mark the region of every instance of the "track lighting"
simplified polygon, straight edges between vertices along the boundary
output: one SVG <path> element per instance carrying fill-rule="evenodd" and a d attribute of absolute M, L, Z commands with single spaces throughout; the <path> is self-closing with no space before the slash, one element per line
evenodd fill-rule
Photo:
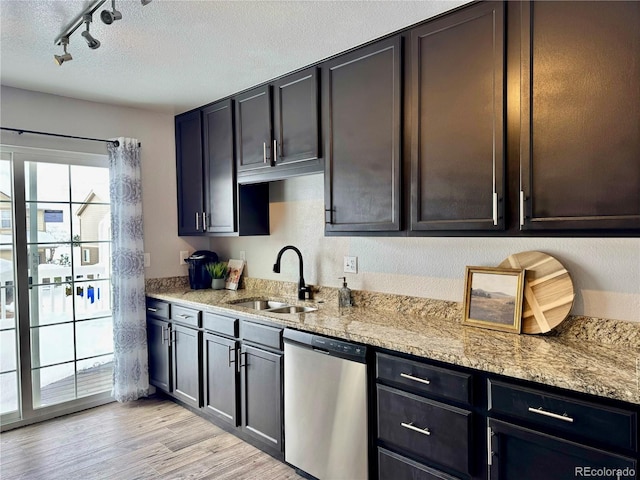
<path fill-rule="evenodd" d="M 71 35 L 81 28 L 84 23 L 85 28 L 80 34 L 85 40 L 90 49 L 97 49 L 101 45 L 100 41 L 93 37 L 90 32 L 90 26 L 93 14 L 99 10 L 108 0 L 87 0 L 83 3 L 89 3 L 89 5 L 70 23 L 63 29 L 62 33 L 55 38 L 54 45 L 63 45 L 64 53 L 61 55 L 54 55 L 54 59 L 59 66 L 64 62 L 72 60 L 72 56 L 67 52 L 67 48 Z M 116 10 L 115 4 L 115 0 L 111 0 L 112 6 L 111 10 L 106 9 L 101 12 L 101 16 L 102 22 L 109 25 L 118 20 L 122 19 L 122 13 Z M 140 0 L 143 6 L 148 5 L 153 0 Z"/>
<path fill-rule="evenodd" d="M 59 66 L 63 64 L 65 62 L 72 60 L 72 58 L 71 54 L 67 52 L 67 46 L 69 43 L 69 38 L 67 37 L 63 37 L 60 41 L 60 43 L 63 47 L 64 52 L 63 55 L 54 55 L 54 60 Z"/>
<path fill-rule="evenodd" d="M 115 21 L 123 18 L 121 12 L 117 11 L 115 7 L 115 0 L 112 0 L 112 11 L 106 10 L 106 9 L 101 12 L 101 19 L 105 24 L 110 25 Z"/>
<path fill-rule="evenodd" d="M 90 49 L 96 49 L 100 47 L 100 42 L 91 35 L 89 31 L 89 26 L 92 21 L 92 14 L 86 14 L 83 16 L 83 20 L 86 26 L 86 30 L 81 33 L 81 34 L 85 39 Z"/>

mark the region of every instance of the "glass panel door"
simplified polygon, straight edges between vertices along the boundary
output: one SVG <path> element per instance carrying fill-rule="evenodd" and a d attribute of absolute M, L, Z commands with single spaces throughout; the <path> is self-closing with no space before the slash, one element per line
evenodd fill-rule
<path fill-rule="evenodd" d="M 14 208 L 12 183 L 12 165 L 9 154 L 2 153 L 0 157 L 0 416 L 4 418 L 9 416 L 18 417 L 20 404 L 19 371 L 18 342 L 18 325 L 16 311 L 15 278 L 13 219 Z"/>
<path fill-rule="evenodd" d="M 107 168 L 27 161 L 24 165 L 25 173 L 25 206 L 29 285 L 29 314 L 33 408 L 39 408 L 110 390 L 112 378 L 113 348 L 111 309 L 109 176 Z"/>

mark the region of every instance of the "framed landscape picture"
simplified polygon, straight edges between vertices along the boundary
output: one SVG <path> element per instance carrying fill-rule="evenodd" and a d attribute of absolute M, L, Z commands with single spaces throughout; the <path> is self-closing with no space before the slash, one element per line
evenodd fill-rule
<path fill-rule="evenodd" d="M 463 325 L 470 325 L 520 334 L 521 328 L 522 302 L 525 271 L 520 269 L 467 266 L 466 270 Z"/>

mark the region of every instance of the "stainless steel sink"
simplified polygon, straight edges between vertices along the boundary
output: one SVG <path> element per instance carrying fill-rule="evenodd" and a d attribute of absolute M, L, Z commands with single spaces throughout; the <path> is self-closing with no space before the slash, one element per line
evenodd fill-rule
<path fill-rule="evenodd" d="M 232 304 L 235 306 L 243 307 L 258 310 L 268 310 L 276 308 L 288 307 L 287 303 L 270 300 L 252 300 Z"/>
<path fill-rule="evenodd" d="M 280 308 L 273 308 L 268 310 L 272 313 L 305 313 L 314 311 L 319 310 L 314 307 L 296 306 L 285 306 Z"/>

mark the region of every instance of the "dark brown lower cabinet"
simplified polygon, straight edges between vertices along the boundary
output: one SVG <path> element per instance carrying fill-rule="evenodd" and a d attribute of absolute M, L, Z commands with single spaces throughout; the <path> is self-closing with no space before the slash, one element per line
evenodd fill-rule
<path fill-rule="evenodd" d="M 206 413 L 211 414 L 236 427 L 238 426 L 238 401 L 239 395 L 238 390 L 239 386 L 237 368 L 237 359 L 238 345 L 237 341 L 208 333 L 204 333 L 203 340 L 203 400 Z"/>
<path fill-rule="evenodd" d="M 488 425 L 491 447 L 488 457 L 489 463 L 489 480 L 503 479 L 534 480 L 563 480 L 582 477 L 595 479 L 630 478 L 637 478 L 637 464 L 636 460 L 565 440 L 560 438 L 493 419 L 488 419 Z"/>
<path fill-rule="evenodd" d="M 378 448 L 378 456 L 379 478 L 392 480 L 456 480 L 458 478 L 435 470 L 431 468 L 407 458 L 382 448 Z"/>
<path fill-rule="evenodd" d="M 149 383 L 159 389 L 167 393 L 171 393 L 171 353 L 170 330 L 170 324 L 166 321 L 151 318 L 147 318 L 147 339 L 149 358 Z"/>
<path fill-rule="evenodd" d="M 282 382 L 283 354 L 275 353 L 248 345 L 242 345 L 240 357 L 242 407 L 242 430 L 250 436 L 268 445 L 278 451 L 282 451 L 283 433 L 283 424 L 282 415 L 283 405 Z"/>
<path fill-rule="evenodd" d="M 189 405 L 197 408 L 201 407 L 200 370 L 201 344 L 200 340 L 201 332 L 196 329 L 174 324 L 172 329 L 173 393 L 176 398 Z"/>

